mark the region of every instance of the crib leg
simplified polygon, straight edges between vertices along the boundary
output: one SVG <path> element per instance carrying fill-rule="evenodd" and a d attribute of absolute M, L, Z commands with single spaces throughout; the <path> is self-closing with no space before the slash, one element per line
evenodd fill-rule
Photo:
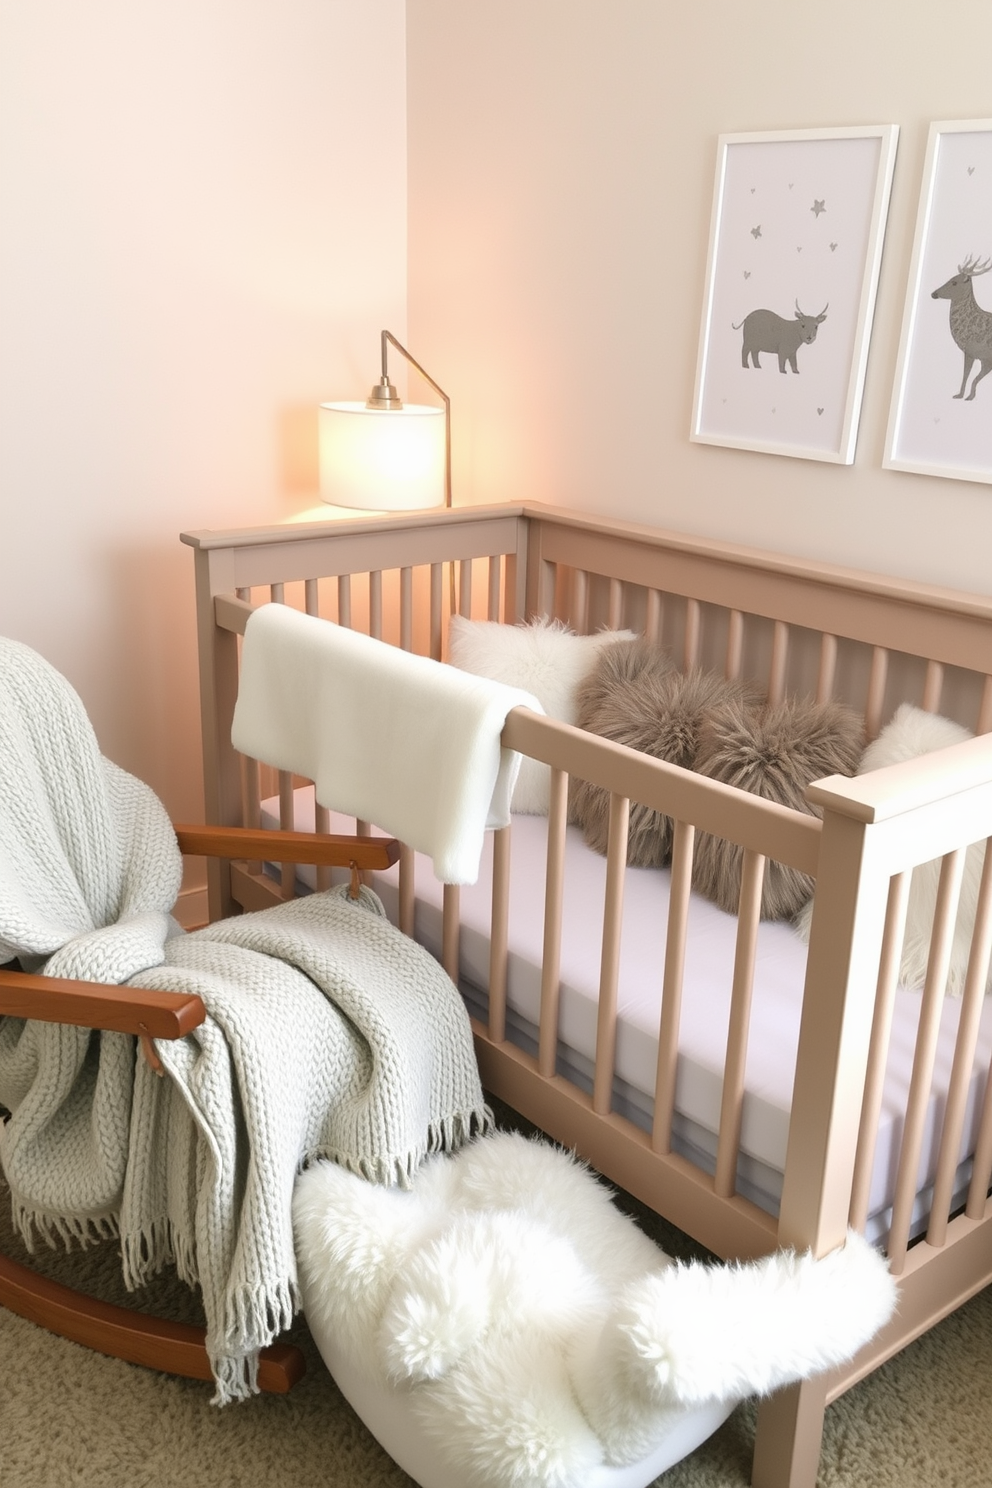
<path fill-rule="evenodd" d="M 825 1386 L 822 1379 L 815 1379 L 782 1390 L 762 1401 L 759 1407 L 751 1483 L 753 1488 L 815 1488 L 819 1463 L 825 1408 Z"/>

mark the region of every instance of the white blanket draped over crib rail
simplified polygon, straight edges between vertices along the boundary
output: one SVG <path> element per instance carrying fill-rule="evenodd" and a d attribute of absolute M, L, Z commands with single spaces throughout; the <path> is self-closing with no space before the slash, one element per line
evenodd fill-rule
<path fill-rule="evenodd" d="M 81 702 L 63 678 L 26 646 L 0 639 L 0 961 L 15 957 L 47 974 L 197 993 L 207 1008 L 207 1020 L 184 1039 L 156 1045 L 168 1077 L 154 1077 L 129 1036 L 7 1017 L 0 1020 L 0 1100 L 13 1114 L 0 1133 L 0 1156 L 21 1233 L 83 1240 L 120 1233 L 127 1284 L 137 1286 L 170 1261 L 202 1292 L 218 1403 L 242 1396 L 255 1387 L 258 1351 L 286 1327 L 299 1303 L 289 1201 L 302 1164 L 326 1155 L 379 1182 L 405 1181 L 427 1152 L 454 1146 L 487 1123 L 467 1015 L 453 986 L 428 953 L 393 929 L 368 891 L 354 904 L 333 891 L 185 935 L 168 916 L 180 884 L 181 858 L 167 815 L 150 788 L 102 758 Z"/>
<path fill-rule="evenodd" d="M 422 657 L 277 603 L 261 606 L 247 621 L 232 739 L 238 751 L 314 781 L 318 802 L 374 824 L 432 858 L 438 881 L 454 884 L 475 883 L 486 829 L 507 826 L 520 755 L 501 748 L 500 735 L 509 710 L 521 705 L 543 714 L 542 705 L 529 693 Z"/>

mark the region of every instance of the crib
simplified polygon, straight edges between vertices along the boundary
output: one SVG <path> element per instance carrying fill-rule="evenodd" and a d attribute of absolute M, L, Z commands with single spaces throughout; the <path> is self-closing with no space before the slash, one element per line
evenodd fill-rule
<path fill-rule="evenodd" d="M 235 754 L 229 736 L 238 683 L 239 639 L 255 604 L 284 602 L 437 659 L 446 659 L 449 614 L 513 623 L 538 615 L 556 616 L 580 633 L 623 626 L 662 641 L 682 663 L 758 680 L 771 702 L 797 693 L 856 706 L 872 739 L 903 700 L 959 721 L 976 737 L 920 759 L 851 779 L 835 776 L 809 787 L 820 817 L 790 810 L 519 707 L 507 717 L 503 744 L 551 767 L 550 812 L 496 832 L 477 887 L 437 887 L 410 848 L 377 886 L 402 929 L 427 943 L 467 995 L 484 1087 L 716 1254 L 743 1260 L 783 1245 L 823 1253 L 841 1243 L 849 1225 L 878 1235 L 901 1286 L 897 1316 L 849 1366 L 761 1402 L 752 1478 L 755 1488 L 814 1488 L 825 1406 L 992 1279 L 992 1082 L 988 1081 L 992 1030 L 985 985 L 992 934 L 992 853 L 986 853 L 966 986 L 960 1000 L 944 994 L 964 851 L 992 835 L 992 600 L 530 503 L 181 535 L 194 550 L 207 821 L 221 825 L 340 829 L 303 782 Z M 712 1117 L 685 1109 L 690 1060 L 683 1035 L 694 1021 L 692 843 L 705 830 L 743 846 L 741 907 L 730 920 L 718 1069 L 706 1071 Z M 779 1126 L 763 1154 L 750 1138 L 771 1102 L 751 1081 L 762 1033 L 754 977 L 791 929 L 759 923 L 762 872 L 770 859 L 816 878 L 815 913 L 791 994 L 795 1036 L 780 1074 Z M 653 1029 L 625 1015 L 625 938 L 631 913 L 662 870 L 625 868 L 630 802 L 652 805 L 676 820 L 674 849 L 648 958 L 634 975 L 654 983 Z M 570 775 L 610 792 L 609 848 L 581 904 L 594 987 L 578 1013 L 568 960 L 578 858 L 566 808 Z M 899 958 L 911 869 L 942 859 L 927 978 L 921 992 L 898 989 Z M 297 891 L 295 866 L 210 862 L 211 914 L 257 909 Z M 525 893 L 541 912 L 522 950 L 513 909 L 523 859 L 537 876 Z M 905 1044 L 902 1107 L 893 1114 L 887 1074 L 892 1044 Z M 565 1024 L 586 1022 L 588 1045 L 573 1053 Z M 914 1008 L 908 1032 L 896 1019 L 907 998 Z M 648 1069 L 631 1095 L 630 1064 Z M 879 1200 L 879 1165 L 892 1180 Z"/>

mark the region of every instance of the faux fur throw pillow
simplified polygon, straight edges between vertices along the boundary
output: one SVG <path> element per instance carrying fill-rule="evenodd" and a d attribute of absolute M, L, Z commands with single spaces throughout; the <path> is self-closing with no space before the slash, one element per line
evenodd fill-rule
<path fill-rule="evenodd" d="M 695 669 L 683 675 L 664 647 L 640 637 L 603 651 L 579 692 L 578 725 L 594 733 L 683 768 L 693 768 L 704 718 L 716 707 L 757 702 L 760 695 L 747 684 L 729 682 L 716 674 Z M 631 802 L 627 863 L 639 866 L 661 866 L 670 858 L 674 825 L 668 815 L 639 803 Z M 608 839 L 609 793 L 605 788 L 575 779 L 570 784 L 571 815 L 581 825 L 587 844 L 605 854 Z"/>
<path fill-rule="evenodd" d="M 864 746 L 863 724 L 858 714 L 840 703 L 817 704 L 809 700 L 790 700 L 758 711 L 735 703 L 712 709 L 702 727 L 695 767 L 699 773 L 811 815 L 815 811 L 805 800 L 805 788 L 813 781 L 832 774 L 854 775 Z M 744 849 L 729 840 L 702 833 L 697 838 L 693 870 L 694 888 L 730 913 L 738 912 Z M 768 860 L 763 883 L 761 915 L 768 920 L 794 916 L 813 893 L 813 880 L 792 867 Z"/>
<path fill-rule="evenodd" d="M 449 662 L 462 670 L 529 691 L 541 702 L 547 716 L 572 724 L 576 722 L 576 691 L 605 646 L 619 639 L 632 638 L 632 632 L 604 630 L 592 635 L 578 635 L 560 622 L 542 618 L 525 625 L 503 625 L 495 622 L 473 621 L 454 614 L 449 629 Z M 512 798 L 512 810 L 525 814 L 546 815 L 549 808 L 550 768 L 538 761 L 523 758 Z"/>
<path fill-rule="evenodd" d="M 856 774 L 863 774 L 943 749 L 972 737 L 970 732 L 953 721 L 904 703 L 865 751 Z M 918 866 L 912 875 L 899 978 L 906 987 L 921 988 L 925 980 L 941 865 L 939 858 Z M 947 990 L 953 995 L 961 995 L 965 981 L 976 914 L 978 894 L 984 860 L 985 844 L 974 844 L 967 853 L 951 956 Z M 812 900 L 797 919 L 797 929 L 807 939 L 812 915 Z"/>

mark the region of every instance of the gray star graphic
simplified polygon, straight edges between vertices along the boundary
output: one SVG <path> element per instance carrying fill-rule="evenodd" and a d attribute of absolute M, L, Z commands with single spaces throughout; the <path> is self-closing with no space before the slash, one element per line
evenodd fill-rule
<path fill-rule="evenodd" d="M 821 212 L 825 211 L 825 204 L 823 199 L 815 199 L 811 210 L 817 218 Z"/>

